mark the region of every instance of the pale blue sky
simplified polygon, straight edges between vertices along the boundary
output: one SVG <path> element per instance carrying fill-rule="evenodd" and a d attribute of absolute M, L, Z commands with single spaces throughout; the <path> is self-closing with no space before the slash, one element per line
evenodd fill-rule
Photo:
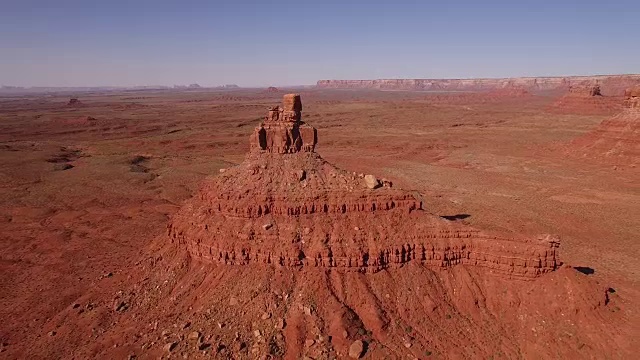
<path fill-rule="evenodd" d="M 305 1 L 189 1 L 135 0 L 85 1 L 0 0 L 0 85 L 35 86 L 164 85 L 197 83 L 208 86 L 234 83 L 243 86 L 271 86 L 314 84 L 318 79 L 447 78 L 577 75 L 621 73 L 640 73 L 640 1 L 620 0 L 602 1 L 545 0 L 535 1 L 406 1 L 346 0 Z"/>

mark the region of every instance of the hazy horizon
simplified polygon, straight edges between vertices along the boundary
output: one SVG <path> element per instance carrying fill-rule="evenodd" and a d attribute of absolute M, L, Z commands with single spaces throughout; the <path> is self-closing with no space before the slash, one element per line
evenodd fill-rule
<path fill-rule="evenodd" d="M 30 87 L 174 86 L 196 83 L 204 87 L 236 84 L 243 87 L 290 86 L 312 85 L 323 79 L 462 78 L 487 78 L 623 74 L 640 73 L 640 47 L 635 47 L 640 3 L 633 1 L 594 2 L 566 1 L 488 1 L 481 4 L 469 0 L 430 4 L 401 1 L 374 3 L 362 1 L 274 1 L 269 3 L 250 1 L 187 1 L 171 4 L 159 1 L 112 1 L 108 3 L 91 3 L 75 0 L 54 2 L 27 0 L 3 3 L 0 19 L 0 85 Z"/>

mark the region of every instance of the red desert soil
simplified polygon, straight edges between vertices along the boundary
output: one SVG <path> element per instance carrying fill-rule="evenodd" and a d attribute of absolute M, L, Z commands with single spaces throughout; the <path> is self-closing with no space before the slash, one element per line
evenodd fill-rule
<path fill-rule="evenodd" d="M 7 97 L 0 99 L 0 318 L 0 358 L 251 358 L 322 359 L 360 357 L 367 359 L 398 358 L 635 358 L 633 340 L 639 336 L 640 267 L 638 263 L 640 223 L 640 189 L 637 151 L 620 158 L 625 167 L 560 151 L 595 129 L 608 116 L 547 113 L 554 98 L 539 95 L 467 96 L 467 103 L 418 92 L 320 89 L 302 91 L 303 113 L 298 98 L 288 98 L 282 107 L 266 108 L 281 103 L 281 96 L 260 90 L 153 92 L 88 94 L 81 96 L 82 107 L 67 107 L 69 95 Z M 621 132 L 625 142 L 637 150 L 637 133 Z"/>

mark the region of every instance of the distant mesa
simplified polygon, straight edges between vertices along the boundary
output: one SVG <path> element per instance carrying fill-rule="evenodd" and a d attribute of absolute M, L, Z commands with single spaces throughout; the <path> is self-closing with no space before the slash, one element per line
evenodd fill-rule
<path fill-rule="evenodd" d="M 69 106 L 78 106 L 82 104 L 80 100 L 77 98 L 70 98 L 67 104 Z"/>
<path fill-rule="evenodd" d="M 18 91 L 23 90 L 26 88 L 18 86 L 3 85 L 1 86 L 0 87 L 0 91 Z"/>
<path fill-rule="evenodd" d="M 268 92 L 275 93 L 279 92 L 280 90 L 276 87 L 270 86 L 272 87 L 268 87 L 266 91 Z"/>
<path fill-rule="evenodd" d="M 527 77 L 505 78 L 481 78 L 459 79 L 387 79 L 365 80 L 318 80 L 316 87 L 321 88 L 350 89 L 406 90 L 411 91 L 488 91 L 502 88 L 506 85 L 521 87 L 529 91 L 550 91 L 565 90 L 570 86 L 588 83 L 598 83 L 604 94 L 612 96 L 622 94 L 626 88 L 640 85 L 640 74 L 630 74 L 628 75 L 569 76 L 565 77 Z"/>
<path fill-rule="evenodd" d="M 569 86 L 568 90 L 564 95 L 559 98 L 549 107 L 549 111 L 554 113 L 569 114 L 594 115 L 611 115 L 621 110 L 622 106 L 619 96 L 603 96 L 599 83 L 582 83 Z"/>
<path fill-rule="evenodd" d="M 173 88 L 176 89 L 200 89 L 202 88 L 199 84 L 195 83 L 188 85 L 174 85 Z"/>
<path fill-rule="evenodd" d="M 588 160 L 595 160 L 602 164 L 612 165 L 617 168 L 622 167 L 634 167 L 640 165 L 640 86 L 626 89 L 621 111 L 614 116 L 601 122 L 598 126 L 586 134 L 579 137 L 567 144 L 567 152 Z"/>
<path fill-rule="evenodd" d="M 241 88 L 237 85 L 233 84 L 227 84 L 225 85 L 217 86 L 212 88 L 212 89 L 219 90 L 232 90 Z"/>
<path fill-rule="evenodd" d="M 194 84 L 184 85 L 173 85 L 173 89 L 178 90 L 189 90 L 208 89 L 221 90 L 238 89 L 239 87 L 238 85 L 232 84 L 223 85 L 212 87 L 204 87 L 197 83 L 192 83 Z"/>

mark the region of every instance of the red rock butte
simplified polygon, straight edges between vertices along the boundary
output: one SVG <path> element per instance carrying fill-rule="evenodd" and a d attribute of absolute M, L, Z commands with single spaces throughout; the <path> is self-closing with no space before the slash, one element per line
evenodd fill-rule
<path fill-rule="evenodd" d="M 599 83 L 580 83 L 575 85 L 570 86 L 566 94 L 562 96 L 553 103 L 550 108 L 551 112 L 564 113 L 595 114 L 613 114 L 621 109 L 621 104 L 618 97 L 607 96 L 603 96 Z"/>
<path fill-rule="evenodd" d="M 499 78 L 451 79 L 387 79 L 365 80 L 318 80 L 317 88 L 363 89 L 398 90 L 454 91 L 469 91 L 492 90 L 508 87 L 515 86 L 535 91 L 556 90 L 564 90 L 572 86 L 579 86 L 590 83 L 596 83 L 601 86 L 605 95 L 621 95 L 626 88 L 640 85 L 640 74 L 621 75 L 577 76 L 559 77 L 533 77 Z"/>
<path fill-rule="evenodd" d="M 602 96 L 600 87 L 597 83 L 593 85 L 578 85 L 569 87 L 569 95 L 572 96 L 586 97 L 597 96 Z"/>
<path fill-rule="evenodd" d="M 267 118 L 251 134 L 251 150 L 243 162 L 206 181 L 197 196 L 187 202 L 168 226 L 168 234 L 172 242 L 186 248 L 193 258 L 212 263 L 231 265 L 249 265 L 257 263 L 289 267 L 322 267 L 370 272 L 414 262 L 436 268 L 470 265 L 517 277 L 535 277 L 557 269 L 561 264 L 558 258 L 559 239 L 551 236 L 532 238 L 508 236 L 481 231 L 459 223 L 446 220 L 427 211 L 418 195 L 394 188 L 390 182 L 341 170 L 326 162 L 314 151 L 317 140 L 316 130 L 301 121 L 302 102 L 299 95 L 284 95 L 283 107 L 269 108 Z"/>
<path fill-rule="evenodd" d="M 67 104 L 69 106 L 75 106 L 80 105 L 82 104 L 80 100 L 77 98 L 70 98 Z"/>

